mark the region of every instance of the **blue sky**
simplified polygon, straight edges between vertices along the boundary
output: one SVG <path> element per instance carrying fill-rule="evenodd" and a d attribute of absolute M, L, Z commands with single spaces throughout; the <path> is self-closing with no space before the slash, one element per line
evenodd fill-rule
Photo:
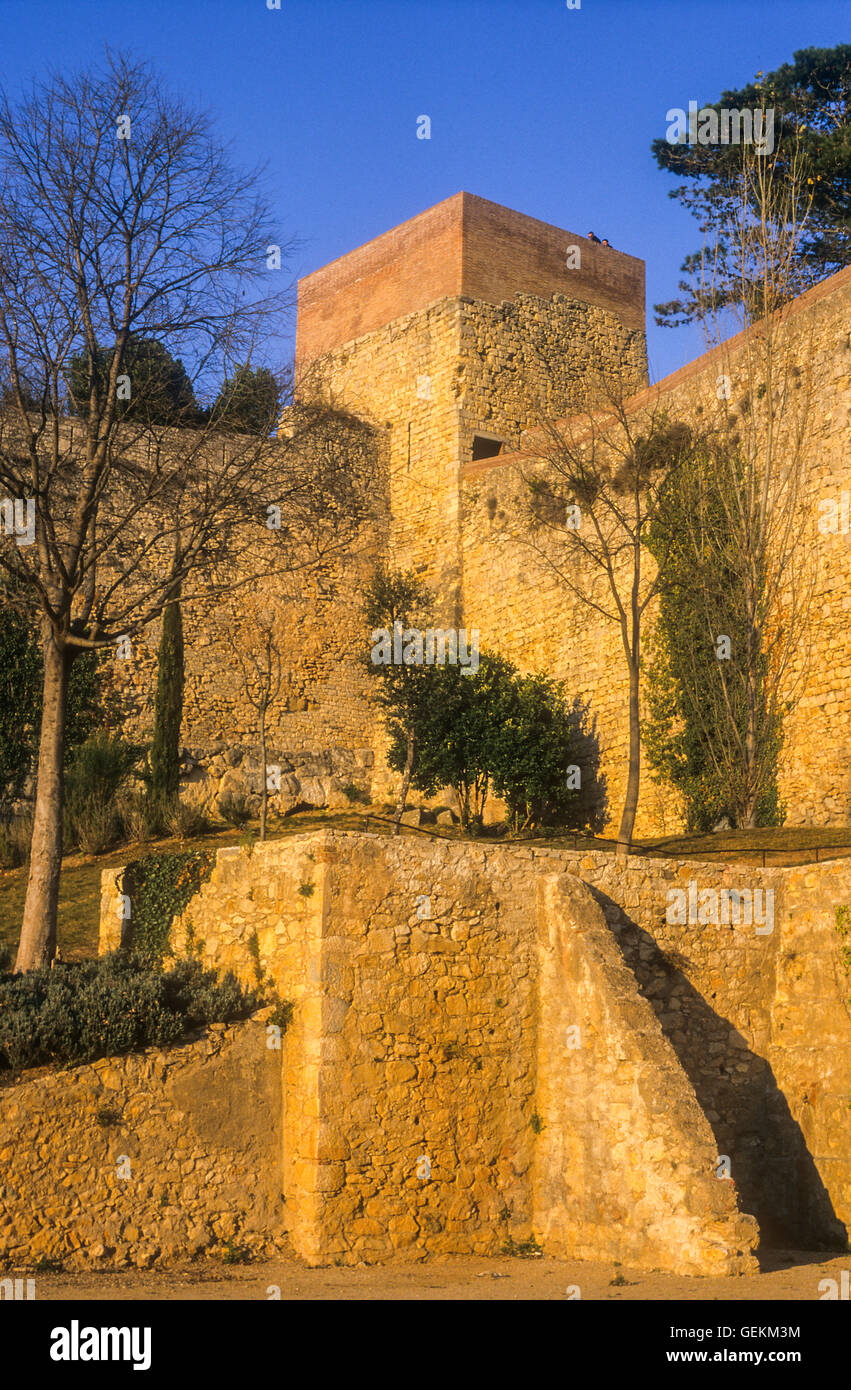
<path fill-rule="evenodd" d="M 564 0 L 283 0 L 277 12 L 255 0 L 0 0 L 0 79 L 12 89 L 53 62 L 74 67 L 100 58 L 106 43 L 154 62 L 174 89 L 213 111 L 240 160 L 266 163 L 283 241 L 300 240 L 290 271 L 301 276 L 463 188 L 583 235 L 590 230 L 647 263 L 647 305 L 674 297 L 681 258 L 700 244 L 692 218 L 666 195 L 676 180 L 657 169 L 649 143 L 665 131 L 667 109 L 710 100 L 791 58 L 794 50 L 851 41 L 851 2 L 842 0 L 581 0 L 580 10 L 569 10 Z M 657 329 L 648 310 L 650 374 L 656 380 L 704 350 L 697 329 Z M 417 116 L 431 117 L 432 139 L 416 139 Z"/>

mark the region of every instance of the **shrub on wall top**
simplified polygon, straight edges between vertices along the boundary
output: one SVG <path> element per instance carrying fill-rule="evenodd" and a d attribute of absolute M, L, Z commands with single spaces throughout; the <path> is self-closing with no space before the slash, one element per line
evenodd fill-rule
<path fill-rule="evenodd" d="M 212 1022 L 230 1022 L 247 1016 L 266 1001 L 263 995 L 241 985 L 231 971 L 220 979 L 214 970 L 204 970 L 198 961 L 182 960 L 165 972 L 147 957 L 123 950 L 95 961 L 57 965 L 21 974 L 0 976 L 0 1067 L 17 1069 L 58 1062 L 79 1063 L 147 1047 L 172 1045 L 190 1030 Z"/>

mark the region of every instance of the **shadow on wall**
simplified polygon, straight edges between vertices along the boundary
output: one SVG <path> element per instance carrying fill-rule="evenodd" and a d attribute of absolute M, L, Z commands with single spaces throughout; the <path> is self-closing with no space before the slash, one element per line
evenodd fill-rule
<path fill-rule="evenodd" d="M 767 1061 L 750 1050 L 744 1038 L 730 1021 L 714 1011 L 686 977 L 674 952 L 664 953 L 654 939 L 604 894 L 591 889 L 613 926 L 615 937 L 641 991 L 654 1008 L 662 1028 L 689 1079 L 718 1143 L 718 1155 L 728 1155 L 741 1209 L 755 1217 L 760 1227 L 761 1248 L 845 1249 L 848 1233 L 837 1215 L 798 1125 Z"/>
<path fill-rule="evenodd" d="M 576 696 L 570 711 L 570 719 L 573 729 L 577 761 L 581 771 L 581 781 L 579 801 L 583 816 L 583 824 L 595 833 L 601 833 L 609 820 L 609 805 L 606 775 L 600 771 L 601 751 L 596 715 L 591 715 L 590 702 L 583 702 Z"/>

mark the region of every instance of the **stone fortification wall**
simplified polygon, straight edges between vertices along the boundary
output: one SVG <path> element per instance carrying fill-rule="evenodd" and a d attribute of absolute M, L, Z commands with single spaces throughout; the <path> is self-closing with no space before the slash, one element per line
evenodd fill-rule
<path fill-rule="evenodd" d="M 789 430 L 799 417 L 795 402 L 809 401 L 805 424 L 807 485 L 801 506 L 799 538 L 814 568 L 815 593 L 789 680 L 797 702 L 786 723 L 786 742 L 780 762 L 780 790 L 791 824 L 846 825 L 851 817 L 851 682 L 851 590 L 848 585 L 850 532 L 832 534 L 818 530 L 824 501 L 846 502 L 851 488 L 848 442 L 851 419 L 851 275 L 846 270 L 794 302 L 787 323 L 783 350 L 792 363 L 783 385 L 790 395 L 783 408 Z M 611 812 L 616 826 L 625 787 L 627 758 L 627 681 L 619 629 L 582 603 L 518 537 L 526 493 L 521 474 L 547 473 L 532 436 L 523 441 L 524 453 L 465 465 L 462 480 L 461 531 L 463 610 L 466 625 L 480 627 L 482 645 L 499 650 L 528 670 L 544 671 L 566 680 L 569 690 L 589 701 L 601 744 Z M 729 413 L 744 426 L 749 409 L 748 388 L 755 389 L 743 367 L 744 344 L 740 336 L 635 399 L 636 409 L 658 402 L 676 420 L 701 426 Z M 637 834 L 671 833 L 681 825 L 680 811 L 669 790 L 657 787 L 645 773 L 637 823 Z M 594 581 L 590 570 L 571 560 L 571 572 L 590 592 Z M 730 407 L 717 397 L 721 375 L 730 377 Z"/>
<path fill-rule="evenodd" d="M 316 585 L 308 584 L 295 595 L 271 584 L 269 593 L 292 627 L 285 698 L 271 713 L 269 743 L 287 779 L 275 807 L 284 812 L 298 805 L 339 806 L 342 785 L 363 783 L 378 798 L 393 790 L 384 762 L 385 737 L 370 705 L 357 603 L 369 568 L 379 557 L 418 570 L 436 595 L 436 621 L 445 626 L 475 625 L 476 613 L 464 614 L 462 591 L 461 472 L 479 434 L 515 447 L 539 408 L 558 415 L 578 406 L 596 373 L 619 374 L 632 390 L 646 382 L 646 352 L 643 328 L 643 265 L 639 260 L 468 194 L 460 194 L 309 276 L 299 284 L 298 349 L 300 389 L 306 396 L 319 389 L 378 428 L 386 473 L 386 514 L 363 544 Z M 237 668 L 218 630 L 220 614 L 199 603 L 187 607 L 184 793 L 212 809 L 228 793 L 258 797 L 260 770 L 254 749 L 257 722 L 241 691 Z M 116 661 L 116 681 L 126 694 L 127 729 L 143 739 L 152 731 L 157 624 L 134 645 L 133 662 Z M 567 256 L 568 246 L 581 251 L 579 265 Z"/>
<path fill-rule="evenodd" d="M 283 815 L 297 807 L 347 808 L 350 803 L 341 790 L 348 785 L 370 794 L 375 758 L 375 716 L 370 704 L 369 678 L 364 668 L 360 596 L 365 577 L 379 550 L 374 544 L 346 557 L 318 581 L 306 574 L 283 581 L 268 580 L 260 587 L 279 616 L 282 632 L 282 689 L 267 713 L 267 764 L 280 768 L 280 788 L 270 792 L 270 813 Z M 246 698 L 241 670 L 225 633 L 240 623 L 240 591 L 229 601 L 213 605 L 202 600 L 184 604 L 185 684 L 182 741 L 181 795 L 212 813 L 224 798 L 243 796 L 256 814 L 262 789 L 257 712 Z M 132 641 L 130 658 L 114 658 L 112 676 L 125 711 L 124 732 L 144 742 L 153 736 L 156 656 L 161 626 L 160 620 Z"/>
<path fill-rule="evenodd" d="M 298 292 L 297 357 L 304 364 L 442 299 L 459 296 L 499 304 L 522 292 L 546 299 L 564 293 L 611 311 L 630 329 L 644 330 L 644 263 L 638 259 L 471 194 L 462 191 L 301 279 Z M 580 261 L 568 248 L 581 250 Z"/>
<path fill-rule="evenodd" d="M 584 399 L 590 371 L 621 372 L 630 389 L 636 389 L 646 381 L 645 335 L 638 329 L 626 329 L 613 312 L 560 293 L 547 300 L 532 294 L 519 294 L 498 304 L 467 298 L 447 298 L 384 326 L 311 364 L 317 380 L 349 409 L 387 431 L 389 479 L 389 553 L 395 565 L 417 568 L 432 588 L 447 622 L 460 621 L 459 489 L 462 465 L 472 458 L 474 436 L 480 433 L 515 446 L 539 407 L 560 415 Z"/>
<path fill-rule="evenodd" d="M 614 1222 L 625 1260 L 658 1243 L 661 1193 L 675 1201 L 682 1175 L 661 1179 L 651 1134 L 682 1155 L 700 1193 L 710 1145 L 745 1213 L 757 1217 L 768 1240 L 835 1245 L 851 1217 L 851 1020 L 846 1003 L 851 987 L 840 956 L 834 909 L 851 901 L 851 869 L 844 863 L 772 869 L 633 859 L 621 866 L 607 853 L 401 840 L 327 832 L 220 854 L 216 868 L 174 930 L 175 949 L 200 941 L 203 960 L 255 979 L 258 960 L 297 1007 L 283 1056 L 291 1116 L 284 1121 L 285 1187 L 299 1248 L 311 1258 L 383 1257 L 395 1249 L 492 1251 L 505 1239 L 551 1238 L 556 1248 L 606 1251 L 604 1211 L 636 1204 L 631 1220 Z M 707 1223 L 702 1256 L 686 1238 L 670 1254 L 678 1268 L 711 1267 L 724 1212 L 707 1193 L 681 1210 L 684 1231 L 697 1215 Z M 724 890 L 772 893 L 771 912 L 725 923 L 710 906 Z M 587 884 L 593 895 L 551 939 L 561 911 L 552 895 L 538 912 L 535 893 L 570 893 L 552 883 L 563 873 Z M 637 1169 L 656 1174 L 652 1191 L 637 1199 L 630 1165 L 618 1166 L 627 1134 L 650 1155 Z M 568 1231 L 564 1225 L 568 1189 L 557 1153 L 561 1133 L 566 1166 L 585 1175 L 573 1192 L 585 1215 Z M 705 919 L 670 921 L 670 893 L 693 889 Z M 115 879 L 104 891 L 104 943 L 115 944 Z M 566 1031 L 575 1024 L 594 1044 L 575 1055 Z M 585 1100 L 596 1087 L 592 1122 L 583 1119 Z M 684 1150 L 680 1127 L 691 1128 L 696 1148 Z M 428 1182 L 416 1174 L 423 1156 L 431 1164 Z"/>

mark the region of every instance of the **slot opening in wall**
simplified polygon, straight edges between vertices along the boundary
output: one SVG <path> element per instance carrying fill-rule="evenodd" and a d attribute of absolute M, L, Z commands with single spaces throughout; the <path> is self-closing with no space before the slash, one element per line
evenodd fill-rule
<path fill-rule="evenodd" d="M 474 435 L 472 449 L 472 462 L 496 456 L 504 450 L 504 442 L 498 438 L 481 435 Z"/>

